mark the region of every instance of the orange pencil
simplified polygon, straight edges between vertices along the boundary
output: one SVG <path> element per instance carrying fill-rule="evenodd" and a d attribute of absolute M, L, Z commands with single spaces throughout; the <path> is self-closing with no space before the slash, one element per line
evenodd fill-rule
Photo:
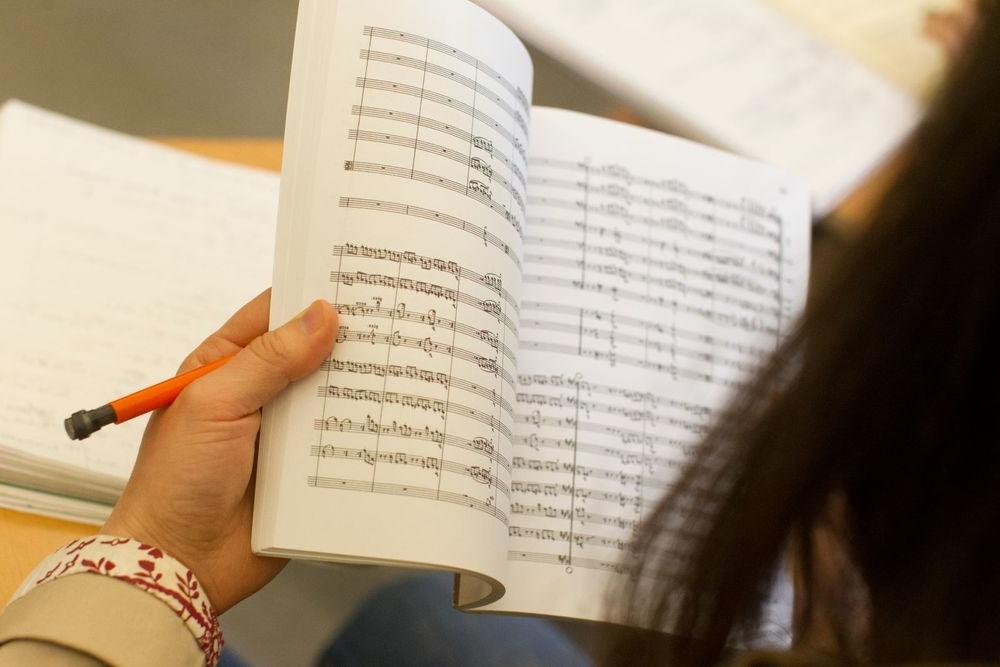
<path fill-rule="evenodd" d="M 79 411 L 64 420 L 65 430 L 71 439 L 83 440 L 110 423 L 118 424 L 170 404 L 185 387 L 195 380 L 227 363 L 233 357 L 227 356 L 118 399 L 96 409 Z"/>

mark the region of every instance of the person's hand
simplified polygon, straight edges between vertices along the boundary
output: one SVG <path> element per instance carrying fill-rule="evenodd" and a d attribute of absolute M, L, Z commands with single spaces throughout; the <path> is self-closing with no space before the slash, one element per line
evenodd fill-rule
<path fill-rule="evenodd" d="M 202 584 L 216 612 L 221 613 L 270 581 L 288 561 L 256 556 L 250 550 L 255 442 L 260 422 L 260 408 L 293 381 L 313 372 L 330 354 L 337 329 L 337 313 L 327 301 L 317 301 L 290 322 L 267 333 L 270 293 L 268 289 L 238 311 L 222 328 L 203 342 L 181 365 L 180 373 L 227 355 L 236 355 L 231 361 L 187 386 L 172 405 L 154 414 L 145 431 L 136 464 L 122 496 L 102 530 L 106 534 L 134 538 L 157 547 L 187 565 Z"/>

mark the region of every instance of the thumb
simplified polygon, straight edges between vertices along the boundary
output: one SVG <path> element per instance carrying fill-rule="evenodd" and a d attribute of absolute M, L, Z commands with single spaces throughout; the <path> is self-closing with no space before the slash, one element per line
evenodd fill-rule
<path fill-rule="evenodd" d="M 289 384 L 314 371 L 331 352 L 337 328 L 337 314 L 333 307 L 325 300 L 317 300 L 289 322 L 254 339 L 227 364 L 198 380 L 186 389 L 179 398 L 193 389 L 197 397 L 188 397 L 194 405 L 211 411 L 210 419 L 222 421 L 235 420 L 255 412 Z"/>

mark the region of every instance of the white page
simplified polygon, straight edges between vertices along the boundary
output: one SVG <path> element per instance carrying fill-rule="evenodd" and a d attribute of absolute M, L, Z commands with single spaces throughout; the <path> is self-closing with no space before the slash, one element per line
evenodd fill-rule
<path fill-rule="evenodd" d="M 46 461 L 57 485 L 61 475 L 104 481 L 103 487 L 121 486 L 130 473 L 146 419 L 106 428 L 83 442 L 68 440 L 62 420 L 79 409 L 89 409 L 174 374 L 181 359 L 240 306 L 269 284 L 278 180 L 275 174 L 224 164 L 112 132 L 16 102 L 8 102 L 0 115 L 0 219 L 4 241 L 0 246 L 0 307 L 6 324 L 0 332 L 0 451 Z"/>
<path fill-rule="evenodd" d="M 326 35 L 309 35 L 310 52 L 303 57 L 303 39 L 297 45 L 289 117 L 303 118 L 286 140 L 310 149 L 286 161 L 279 224 L 272 321 L 283 320 L 320 296 L 339 305 L 341 332 L 331 362 L 281 396 L 264 412 L 254 522 L 254 550 L 302 557 L 406 563 L 479 574 L 490 583 L 464 602 L 500 595 L 505 566 L 517 311 L 520 229 L 523 223 L 531 64 L 523 45 L 501 24 L 473 4 L 454 0 L 375 2 L 338 1 Z M 317 104 L 312 120 L 302 115 L 302 104 Z M 299 11 L 314 12 L 319 5 L 306 2 Z"/>
<path fill-rule="evenodd" d="M 781 15 L 753 0 L 548 0 L 478 0 L 528 40 L 619 96 L 662 127 L 783 167 L 806 181 L 812 193 L 814 212 L 825 215 L 910 132 L 918 117 L 917 103 L 855 61 L 831 49 Z"/>
<path fill-rule="evenodd" d="M 18 511 L 98 526 L 102 525 L 107 519 L 112 509 L 109 505 L 37 491 L 18 486 L 12 486 L 0 483 L 0 506 Z"/>
<path fill-rule="evenodd" d="M 641 128 L 565 111 L 535 107 L 533 111 L 528 220 L 526 233 L 511 506 L 509 566 L 506 595 L 485 609 L 600 620 L 608 587 L 623 574 L 623 559 L 639 522 L 655 505 L 703 435 L 710 420 L 738 384 L 774 348 L 804 304 L 808 268 L 809 220 L 806 194 L 795 180 L 774 169 Z"/>

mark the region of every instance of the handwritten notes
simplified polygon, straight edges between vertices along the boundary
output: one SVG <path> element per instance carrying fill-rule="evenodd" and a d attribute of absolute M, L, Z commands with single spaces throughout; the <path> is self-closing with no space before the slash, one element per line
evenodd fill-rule
<path fill-rule="evenodd" d="M 225 165 L 77 122 L 18 102 L 8 102 L 0 113 L 0 213 L 5 241 L 0 246 L 0 303 L 5 325 L 0 332 L 0 362 L 5 380 L 0 384 L 0 466 L 2 478 L 72 494 L 84 494 L 111 503 L 131 470 L 145 420 L 105 430 L 83 443 L 68 440 L 61 421 L 73 411 L 90 408 L 171 375 L 185 355 L 244 303 L 269 285 L 278 177 L 254 170 Z"/>

